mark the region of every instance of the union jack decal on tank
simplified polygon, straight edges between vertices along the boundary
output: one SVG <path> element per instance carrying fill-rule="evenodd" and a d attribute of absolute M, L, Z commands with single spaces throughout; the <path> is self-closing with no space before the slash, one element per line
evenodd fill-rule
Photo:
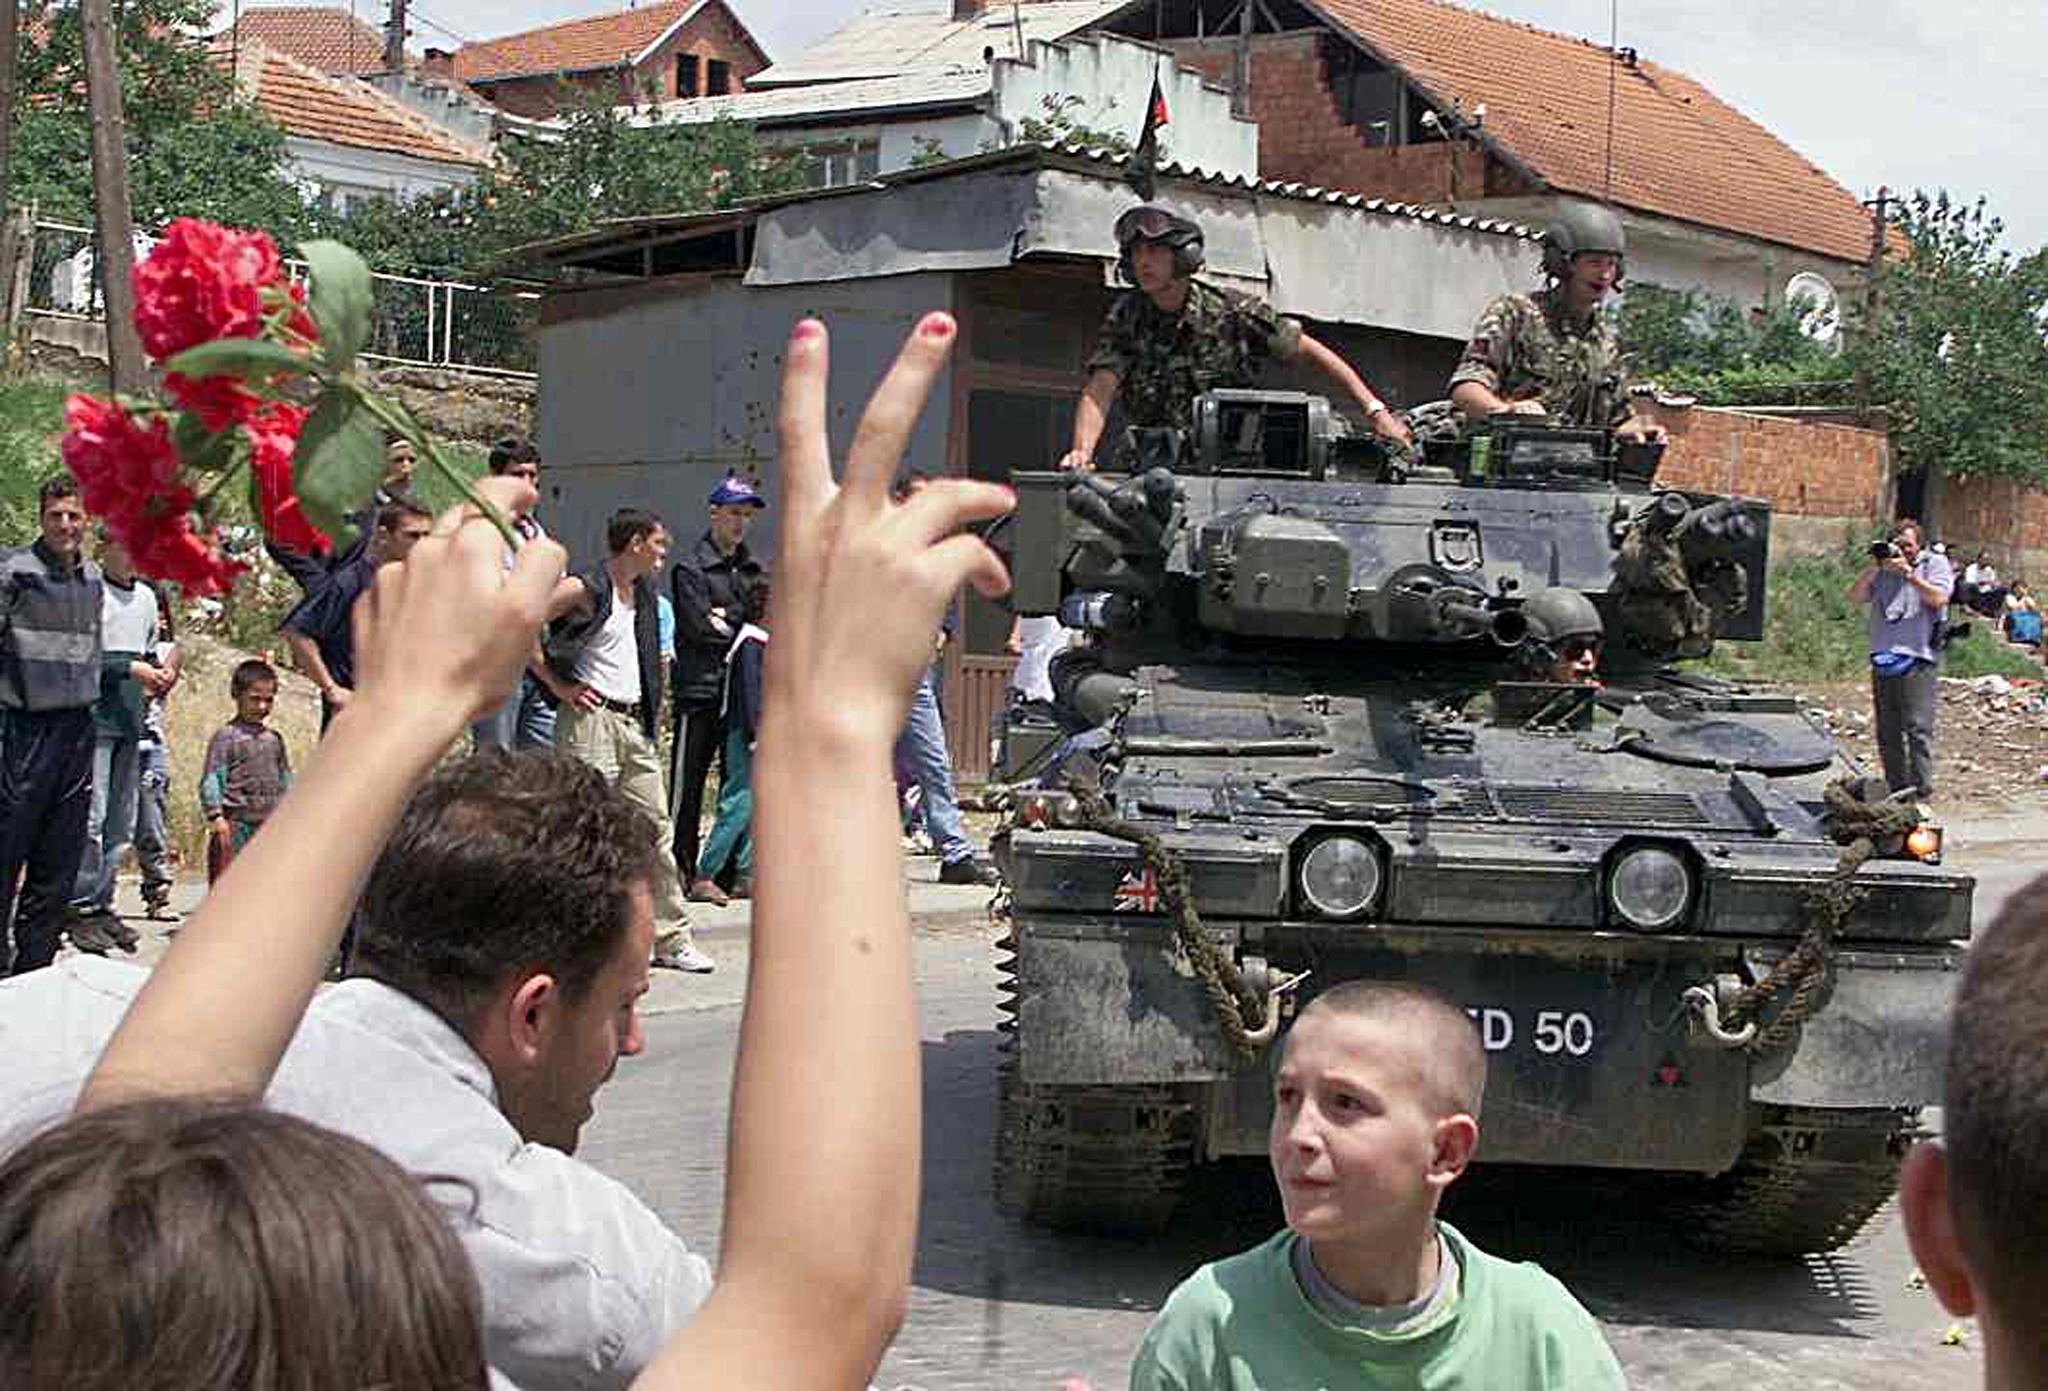
<path fill-rule="evenodd" d="M 1160 910 L 1161 898 L 1159 886 L 1151 866 L 1142 866 L 1125 872 L 1115 890 L 1112 903 L 1114 912 L 1156 913 Z"/>

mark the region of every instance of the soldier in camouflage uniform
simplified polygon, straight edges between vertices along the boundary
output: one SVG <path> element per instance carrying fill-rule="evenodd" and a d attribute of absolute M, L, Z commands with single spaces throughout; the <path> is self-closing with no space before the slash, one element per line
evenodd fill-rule
<path fill-rule="evenodd" d="M 1113 302 L 1087 366 L 1090 374 L 1076 411 L 1070 452 L 1059 462 L 1062 469 L 1090 468 L 1112 401 L 1121 398 L 1131 428 L 1189 428 L 1195 398 L 1207 389 L 1251 387 L 1266 361 L 1304 361 L 1318 368 L 1364 415 L 1381 437 L 1405 447 L 1409 434 L 1401 421 L 1344 360 L 1260 299 L 1216 289 L 1192 278 L 1203 261 L 1203 237 L 1198 225 L 1154 204 L 1131 209 L 1118 219 L 1116 232 L 1123 274 L 1135 287 Z M 1130 463 L 1128 438 L 1117 445 L 1117 467 Z"/>
<path fill-rule="evenodd" d="M 1619 439 L 1663 439 L 1663 427 L 1631 413 L 1620 351 L 1611 322 L 1599 311 L 1603 300 L 1622 280 L 1625 242 L 1618 218 L 1600 205 L 1573 204 L 1562 209 L 1543 237 L 1544 267 L 1549 284 L 1532 294 L 1502 296 L 1485 309 L 1451 378 L 1451 399 L 1467 418 L 1477 420 L 1502 412 L 1541 415 L 1577 428 L 1612 428 Z"/>

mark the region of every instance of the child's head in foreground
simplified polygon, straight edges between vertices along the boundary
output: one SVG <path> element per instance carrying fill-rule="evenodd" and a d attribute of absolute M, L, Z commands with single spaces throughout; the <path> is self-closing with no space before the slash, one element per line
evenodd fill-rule
<path fill-rule="evenodd" d="M 238 664 L 231 674 L 230 693 L 236 704 L 237 719 L 245 723 L 262 724 L 267 720 L 274 705 L 278 682 L 277 673 L 271 665 L 259 659 L 248 659 Z"/>
<path fill-rule="evenodd" d="M 1415 1241 L 1434 1237 L 1430 1221 L 1446 1188 L 1463 1172 L 1476 1146 L 1487 1061 L 1477 1032 L 1464 1010 L 1432 990 L 1407 983 L 1360 981 L 1341 984 L 1311 1000 L 1288 1033 L 1275 1075 L 1275 1109 L 1269 1136 L 1269 1156 L 1289 1228 L 1312 1243 Z"/>

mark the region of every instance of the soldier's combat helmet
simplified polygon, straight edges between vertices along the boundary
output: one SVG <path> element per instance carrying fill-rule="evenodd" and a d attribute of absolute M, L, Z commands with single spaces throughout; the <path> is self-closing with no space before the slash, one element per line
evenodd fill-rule
<path fill-rule="evenodd" d="M 1569 276 L 1572 261 L 1577 255 L 1590 252 L 1606 252 L 1622 261 L 1626 252 L 1624 231 L 1618 218 L 1611 209 L 1595 203 L 1571 202 L 1563 205 L 1546 228 L 1542 238 L 1544 272 L 1552 278 L 1563 280 Z M 1616 283 L 1621 283 L 1618 269 Z"/>
<path fill-rule="evenodd" d="M 1159 204 L 1145 203 L 1129 209 L 1119 216 L 1113 229 L 1119 252 L 1119 265 L 1126 281 L 1137 283 L 1133 262 L 1134 247 L 1140 242 L 1164 244 L 1172 248 L 1177 273 L 1192 276 L 1205 263 L 1205 236 L 1197 223 Z"/>
<path fill-rule="evenodd" d="M 1587 596 L 1574 588 L 1545 587 L 1525 602 L 1520 611 L 1528 630 L 1516 657 L 1523 671 L 1540 679 L 1559 664 L 1578 643 L 1600 644 L 1604 637 L 1604 625 L 1599 612 Z"/>

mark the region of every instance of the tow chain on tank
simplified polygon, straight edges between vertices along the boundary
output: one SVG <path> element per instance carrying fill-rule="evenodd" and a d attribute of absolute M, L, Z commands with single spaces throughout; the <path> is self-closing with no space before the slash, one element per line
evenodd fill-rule
<path fill-rule="evenodd" d="M 1902 838 L 1918 824 L 1918 813 L 1911 805 L 1887 800 L 1871 802 L 1858 795 L 1855 779 L 1842 778 L 1830 783 L 1824 791 L 1827 834 L 1845 848 L 1828 880 L 1802 894 L 1803 931 L 1793 950 L 1770 968 L 1755 985 L 1738 992 L 1728 1008 L 1717 1011 L 1711 985 L 1685 992 L 1716 1045 L 1762 1054 L 1790 1045 L 1799 1027 L 1816 1012 L 1819 993 L 1832 974 L 1835 940 L 1866 893 L 1852 883 L 1857 873 L 1885 841 Z M 1759 1019 L 1762 1009 L 1782 996 L 1785 1002 L 1767 1023 Z"/>
<path fill-rule="evenodd" d="M 1075 779 L 1067 784 L 1079 807 L 1078 827 L 1134 844 L 1154 875 L 1181 950 L 1200 977 L 1226 1042 L 1242 1057 L 1256 1057 L 1273 1036 L 1278 1020 L 1278 1000 L 1264 1001 L 1240 982 L 1226 951 L 1198 918 L 1183 861 L 1158 835 L 1116 815 L 1098 790 Z"/>

